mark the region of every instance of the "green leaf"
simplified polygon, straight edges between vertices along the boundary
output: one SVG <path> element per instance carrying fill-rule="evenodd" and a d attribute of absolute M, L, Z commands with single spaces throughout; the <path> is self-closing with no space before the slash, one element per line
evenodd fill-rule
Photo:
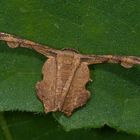
<path fill-rule="evenodd" d="M 137 55 L 140 56 L 140 42 L 139 38 L 140 34 L 140 0 L 104 0 L 100 1 L 96 0 L 88 0 L 84 1 L 76 0 L 59 0 L 55 1 L 51 0 L 42 0 L 38 1 L 32 0 L 26 0 L 22 1 L 14 0 L 7 0 L 3 1 L 0 1 L 0 31 L 6 32 L 17 35 L 21 37 L 39 42 L 43 44 L 47 44 L 51 47 L 59 49 L 64 48 L 76 48 L 80 53 L 101 54 Z M 90 67 L 92 82 L 87 85 L 87 87 L 91 93 L 91 98 L 85 107 L 78 109 L 69 119 L 59 113 L 55 113 L 54 115 L 61 125 L 63 125 L 67 130 L 81 128 L 99 128 L 106 124 L 111 127 L 131 133 L 140 134 L 140 93 L 140 66 L 135 66 L 134 68 L 127 70 L 118 65 L 112 64 L 102 64 Z M 23 111 L 42 112 L 43 108 L 41 102 L 37 99 L 35 91 L 35 83 L 42 79 L 41 70 L 42 66 L 46 59 L 42 56 L 31 50 L 22 48 L 18 49 L 10 49 L 2 42 L 0 42 L 0 100 L 0 111 L 17 110 Z"/>
<path fill-rule="evenodd" d="M 69 132 L 64 131 L 64 129 L 53 119 L 51 115 L 43 116 L 24 113 L 19 113 L 13 112 L 15 113 L 7 112 L 3 114 L 1 112 L 0 117 L 0 140 L 26 140 L 24 139 L 37 140 L 47 139 L 56 140 L 65 140 L 65 139 L 69 140 L 73 139 L 82 140 L 88 139 L 89 140 L 97 139 L 96 140 L 122 140 L 139 140 L 140 138 L 140 137 L 126 134 L 121 132 L 116 132 L 116 131 L 112 129 L 107 127 L 100 129 L 84 129 L 76 130 Z"/>

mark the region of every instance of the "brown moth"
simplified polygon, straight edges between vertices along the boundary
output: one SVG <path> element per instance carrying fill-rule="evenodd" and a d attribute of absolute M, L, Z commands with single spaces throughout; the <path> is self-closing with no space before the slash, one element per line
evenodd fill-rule
<path fill-rule="evenodd" d="M 0 33 L 0 40 L 6 41 L 9 47 L 12 48 L 22 47 L 29 48 L 33 49 L 39 53 L 42 54 L 48 58 L 44 64 L 43 69 L 42 67 L 43 79 L 44 80 L 37 82 L 36 86 L 37 94 L 37 95 L 42 102 L 43 102 L 45 110 L 46 113 L 54 111 L 59 111 L 63 112 L 68 116 L 70 116 L 74 110 L 75 109 L 84 105 L 90 97 L 90 95 L 89 91 L 87 91 L 85 86 L 90 79 L 89 74 L 89 70 L 88 65 L 102 63 L 118 63 L 124 67 L 126 68 L 130 68 L 135 64 L 140 64 L 140 57 L 130 56 L 126 56 L 104 55 L 86 55 L 80 54 L 75 51 L 71 49 L 58 50 L 51 48 L 47 46 L 41 45 L 28 40 L 22 39 L 13 35 L 8 34 L 4 33 Z"/>

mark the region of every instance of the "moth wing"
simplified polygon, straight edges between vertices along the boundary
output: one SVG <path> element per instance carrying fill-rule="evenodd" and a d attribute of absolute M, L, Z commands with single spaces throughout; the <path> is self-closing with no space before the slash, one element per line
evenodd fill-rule
<path fill-rule="evenodd" d="M 43 80 L 37 83 L 36 85 L 37 95 L 42 102 L 43 102 L 46 114 L 47 113 L 52 111 L 56 111 L 57 109 L 55 105 L 55 93 L 56 85 L 55 87 L 56 79 L 56 61 L 55 57 L 52 57 L 48 59 L 45 63 L 42 70 L 43 76 Z"/>
<path fill-rule="evenodd" d="M 32 41 L 20 38 L 14 35 L 9 34 L 0 32 L 0 40 L 8 42 L 7 43 L 7 44 L 10 48 L 14 48 L 21 47 L 28 48 L 32 49 L 41 54 L 42 54 L 47 57 L 54 56 L 56 56 L 59 51 L 59 50 L 54 49 L 49 47 L 45 45 L 42 45 Z"/>
<path fill-rule="evenodd" d="M 87 63 L 82 62 L 84 63 L 81 63 L 77 70 L 75 74 L 72 82 L 68 93 L 66 97 L 65 101 L 63 105 L 62 111 L 68 116 L 70 116 L 74 109 L 75 109 L 82 106 L 86 103 L 90 96 L 90 94 L 88 90 L 87 92 L 85 85 L 86 87 L 86 84 L 89 80 L 89 70 L 87 64 Z"/>

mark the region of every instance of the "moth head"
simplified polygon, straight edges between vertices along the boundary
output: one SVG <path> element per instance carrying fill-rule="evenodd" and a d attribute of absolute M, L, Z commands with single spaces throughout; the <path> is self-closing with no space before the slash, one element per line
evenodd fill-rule
<path fill-rule="evenodd" d="M 66 51 L 73 52 L 79 54 L 79 51 L 75 49 L 71 48 L 63 48 L 62 51 Z"/>

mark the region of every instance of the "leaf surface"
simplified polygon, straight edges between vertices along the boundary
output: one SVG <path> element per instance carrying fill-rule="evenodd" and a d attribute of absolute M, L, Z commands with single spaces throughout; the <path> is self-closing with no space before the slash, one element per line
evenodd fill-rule
<path fill-rule="evenodd" d="M 26 140 L 24 139 L 37 140 L 47 139 L 58 140 L 66 140 L 64 139 L 71 140 L 71 139 L 84 140 L 86 139 L 91 140 L 95 139 L 98 140 L 123 140 L 139 140 L 140 137 L 124 133 L 120 132 L 116 132 L 116 130 L 107 127 L 100 129 L 83 129 L 66 132 L 53 118 L 50 114 L 46 116 L 44 115 L 40 115 L 28 113 L 11 112 L 7 112 L 5 113 L 1 113 L 0 116 L 0 140 Z"/>
<path fill-rule="evenodd" d="M 139 38 L 140 34 L 140 0 L 116 0 L 118 1 L 110 0 L 104 0 L 100 1 L 96 0 L 79 1 L 71 0 L 60 0 L 56 1 L 48 0 L 49 1 L 43 0 L 38 1 L 30 0 L 19 1 L 17 0 L 6 0 L 4 1 L 0 1 L 0 32 L 6 32 L 20 36 L 20 37 L 35 41 L 39 43 L 46 44 L 51 47 L 59 49 L 66 48 L 76 48 L 80 53 L 91 54 L 108 54 L 131 55 L 140 56 L 140 42 Z M 103 64 L 90 67 L 92 82 L 87 85 L 87 87 L 91 93 L 91 98 L 85 107 L 78 109 L 69 119 L 59 113 L 55 113 L 54 115 L 61 125 L 63 125 L 67 130 L 79 128 L 98 128 L 106 124 L 118 130 L 122 130 L 131 133 L 140 134 L 140 85 L 140 66 L 136 66 L 131 69 L 125 69 L 118 65 L 114 64 Z M 31 50 L 22 48 L 18 49 L 9 49 L 6 44 L 0 41 L 0 111 L 14 110 L 38 112 L 43 112 L 43 106 L 36 96 L 35 87 L 36 82 L 42 79 L 41 70 L 42 66 L 46 59 L 42 56 Z"/>

